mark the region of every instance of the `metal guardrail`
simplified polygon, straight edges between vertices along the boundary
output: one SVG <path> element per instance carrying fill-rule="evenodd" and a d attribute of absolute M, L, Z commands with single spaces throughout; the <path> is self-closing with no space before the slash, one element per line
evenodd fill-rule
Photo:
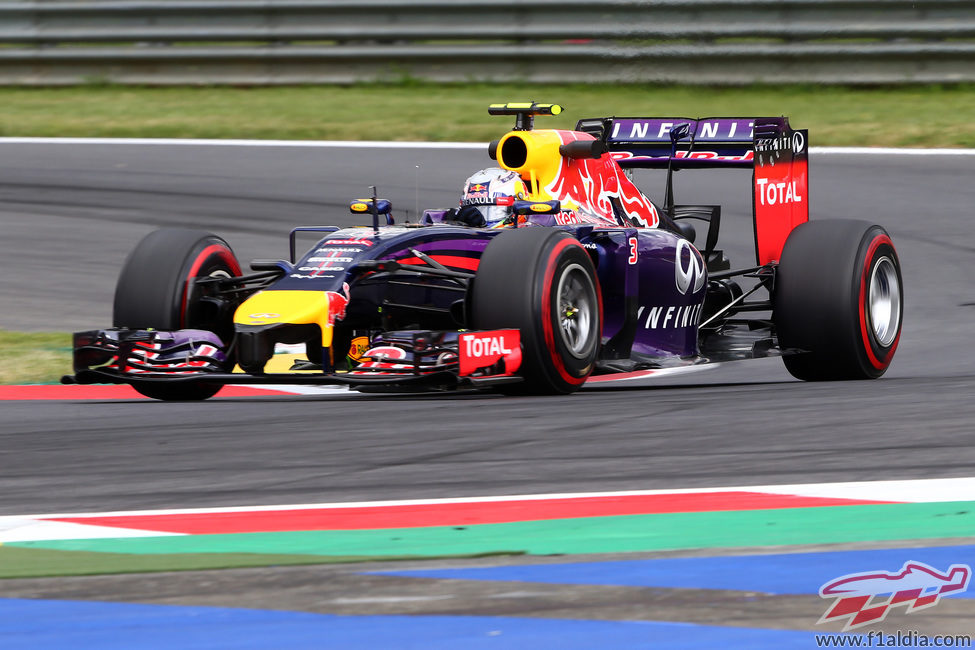
<path fill-rule="evenodd" d="M 407 77 L 440 81 L 619 82 L 667 82 L 724 84 L 811 82 L 871 84 L 890 83 L 946 83 L 975 81 L 975 0 L 471 0 L 461 3 L 450 0 L 163 0 L 157 2 L 112 0 L 65 1 L 36 0 L 0 2 L 0 85 L 63 85 L 99 81 L 127 84 L 265 84 L 342 83 Z"/>

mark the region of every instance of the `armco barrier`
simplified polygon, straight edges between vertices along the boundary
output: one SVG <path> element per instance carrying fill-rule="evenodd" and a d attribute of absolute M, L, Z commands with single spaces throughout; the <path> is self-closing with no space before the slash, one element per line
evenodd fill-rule
<path fill-rule="evenodd" d="M 470 0 L 464 3 L 447 0 L 161 0 L 157 2 L 108 0 L 69 1 L 0 2 L 0 85 L 67 85 L 99 80 L 126 84 L 247 84 L 347 83 L 408 77 L 441 81 L 620 82 L 667 82 L 721 84 L 808 82 L 871 84 L 975 82 L 975 0 Z"/>

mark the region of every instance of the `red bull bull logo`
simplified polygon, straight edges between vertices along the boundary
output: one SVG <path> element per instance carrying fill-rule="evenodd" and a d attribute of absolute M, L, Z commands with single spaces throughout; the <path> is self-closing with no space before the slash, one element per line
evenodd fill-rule
<path fill-rule="evenodd" d="M 489 196 L 489 185 L 485 183 L 472 183 L 467 188 L 463 197 L 462 204 L 466 201 L 470 201 L 473 199 L 487 199 Z"/>
<path fill-rule="evenodd" d="M 332 292 L 325 292 L 328 297 L 328 322 L 332 325 L 335 321 L 344 319 L 346 314 L 346 310 L 350 297 L 350 291 L 348 283 L 343 283 L 342 293 Z"/>
<path fill-rule="evenodd" d="M 821 587 L 819 594 L 822 598 L 835 598 L 834 603 L 820 619 L 817 624 L 845 620 L 844 631 L 883 621 L 893 607 L 905 605 L 907 614 L 936 605 L 943 595 L 962 593 L 968 589 L 972 571 L 969 565 L 953 564 L 943 573 L 921 562 L 908 560 L 898 572 L 875 571 L 850 574 L 832 580 Z"/>

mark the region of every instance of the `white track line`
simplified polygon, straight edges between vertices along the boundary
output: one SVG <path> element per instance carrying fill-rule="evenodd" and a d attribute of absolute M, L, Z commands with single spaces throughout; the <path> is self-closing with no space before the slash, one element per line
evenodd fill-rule
<path fill-rule="evenodd" d="M 79 539 L 105 539 L 180 536 L 184 534 L 155 531 L 90 525 L 37 519 L 0 517 L 0 544 L 16 542 Z"/>
<path fill-rule="evenodd" d="M 905 480 L 862 482 L 671 489 L 601 492 L 535 494 L 376 501 L 198 508 L 24 515 L 13 517 L 0 517 L 0 528 L 6 519 L 41 519 L 173 515 L 203 513 L 268 512 L 305 509 L 387 507 L 467 503 L 471 504 L 514 501 L 535 501 L 555 499 L 577 499 L 686 494 L 710 494 L 726 492 L 751 492 L 771 494 L 902 502 L 907 503 L 926 503 L 960 501 L 975 501 L 975 477 L 961 478 Z"/>
<path fill-rule="evenodd" d="M 228 386 L 274 391 L 266 396 L 271 397 L 278 396 L 282 394 L 299 395 L 341 395 L 351 397 L 355 397 L 363 394 L 349 390 L 348 386 L 334 385 L 312 385 L 290 384 L 229 384 Z M 238 399 L 233 397 L 228 397 L 228 399 Z"/>
<path fill-rule="evenodd" d="M 274 140 L 214 139 L 121 138 L 82 138 L 0 137 L 0 144 L 68 144 L 192 146 L 259 147 L 337 148 L 388 149 L 484 149 L 488 143 L 466 142 L 330 141 Z M 932 155 L 975 156 L 975 149 L 851 147 L 811 147 L 810 152 L 814 154 L 861 155 L 899 155 L 922 156 Z"/>
<path fill-rule="evenodd" d="M 937 148 L 928 149 L 918 148 L 842 147 L 810 147 L 810 152 L 814 154 L 867 155 L 898 155 L 919 156 L 936 155 L 959 156 L 975 156 L 975 149 L 959 149 Z"/>

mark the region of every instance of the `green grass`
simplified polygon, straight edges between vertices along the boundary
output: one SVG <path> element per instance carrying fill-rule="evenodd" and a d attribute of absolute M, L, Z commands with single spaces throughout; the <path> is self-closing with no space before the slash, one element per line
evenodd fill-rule
<path fill-rule="evenodd" d="M 59 576 L 71 576 L 169 571 L 196 570 L 350 562 L 370 560 L 375 558 L 357 557 L 334 557 L 239 553 L 217 554 L 210 553 L 188 554 L 164 554 L 148 556 L 141 556 L 119 553 L 105 553 L 23 548 L 0 546 L 0 579 Z"/>
<path fill-rule="evenodd" d="M 518 100 L 556 101 L 567 107 L 563 116 L 539 119 L 539 126 L 571 127 L 577 118 L 610 115 L 679 115 L 692 117 L 730 115 L 789 115 L 795 127 L 810 129 L 812 145 L 927 147 L 975 147 L 975 85 L 862 88 L 822 86 L 763 86 L 739 88 L 639 85 L 546 85 L 430 84 L 405 80 L 400 83 L 269 88 L 182 87 L 178 88 L 133 88 L 94 83 L 76 88 L 0 88 L 0 136 L 231 138 L 435 141 L 489 141 L 502 135 L 512 120 L 487 116 L 486 107 L 491 102 Z"/>
<path fill-rule="evenodd" d="M 368 556 L 362 555 L 340 556 L 256 553 L 185 553 L 146 555 L 25 548 L 2 545 L 0 549 L 0 579 L 158 572 L 324 564 L 379 561 L 422 560 L 433 559 L 428 556 Z M 511 555 L 506 553 L 487 553 L 445 557 L 485 557 L 495 555 Z"/>
<path fill-rule="evenodd" d="M 62 375 L 71 373 L 71 333 L 20 333 L 0 330 L 0 384 L 19 384 L 56 383 Z"/>

